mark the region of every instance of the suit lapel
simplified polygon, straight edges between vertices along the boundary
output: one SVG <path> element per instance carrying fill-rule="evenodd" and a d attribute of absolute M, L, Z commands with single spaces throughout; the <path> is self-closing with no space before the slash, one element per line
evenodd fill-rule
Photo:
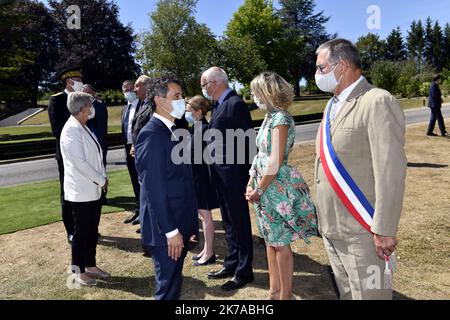
<path fill-rule="evenodd" d="M 226 103 L 229 98 L 235 94 L 235 93 L 236 92 L 232 91 L 228 93 L 221 104 L 220 104 L 215 108 L 211 118 L 210 123 L 218 117 L 222 113 L 224 108 L 221 107 Z"/>
<path fill-rule="evenodd" d="M 358 101 L 358 98 L 371 89 L 372 85 L 364 78 L 355 88 L 351 93 L 341 108 L 336 118 L 333 122 L 331 126 L 331 134 L 333 135 L 336 130 L 340 124 L 356 106 Z"/>

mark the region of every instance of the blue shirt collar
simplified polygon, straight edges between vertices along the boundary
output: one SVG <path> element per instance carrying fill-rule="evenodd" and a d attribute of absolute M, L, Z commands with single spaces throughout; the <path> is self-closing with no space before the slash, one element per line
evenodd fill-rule
<path fill-rule="evenodd" d="M 229 88 L 225 90 L 221 96 L 218 101 L 219 105 L 220 106 L 223 102 L 228 94 L 232 92 L 232 89 Z"/>

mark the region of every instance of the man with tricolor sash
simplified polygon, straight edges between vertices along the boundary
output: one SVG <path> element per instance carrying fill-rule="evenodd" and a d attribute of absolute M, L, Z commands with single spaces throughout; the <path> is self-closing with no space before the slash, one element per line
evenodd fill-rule
<path fill-rule="evenodd" d="M 391 273 L 397 241 L 396 237 L 403 203 L 407 162 L 404 149 L 405 141 L 405 122 L 403 110 L 396 99 L 389 92 L 374 87 L 362 76 L 361 61 L 357 48 L 349 41 L 342 39 L 334 39 L 320 46 L 317 50 L 317 63 L 316 82 L 320 90 L 334 94 L 327 106 L 317 139 L 316 150 L 315 180 L 319 226 L 340 294 L 340 299 L 392 299 Z"/>

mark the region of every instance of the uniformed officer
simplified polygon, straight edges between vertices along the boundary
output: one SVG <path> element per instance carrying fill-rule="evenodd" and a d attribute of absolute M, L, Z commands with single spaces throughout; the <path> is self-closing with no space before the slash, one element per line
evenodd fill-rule
<path fill-rule="evenodd" d="M 68 93 L 73 92 L 78 92 L 82 91 L 83 87 L 81 69 L 78 67 L 71 67 L 62 70 L 59 74 L 59 79 L 64 83 L 65 90 L 52 96 L 49 101 L 48 110 L 49 118 L 52 132 L 56 139 L 56 159 L 58 164 L 60 187 L 61 206 L 63 222 L 66 230 L 69 243 L 71 243 L 74 231 L 74 226 L 71 206 L 64 198 L 64 169 L 63 162 L 60 150 L 60 138 L 63 127 L 71 115 L 67 106 L 67 101 Z"/>

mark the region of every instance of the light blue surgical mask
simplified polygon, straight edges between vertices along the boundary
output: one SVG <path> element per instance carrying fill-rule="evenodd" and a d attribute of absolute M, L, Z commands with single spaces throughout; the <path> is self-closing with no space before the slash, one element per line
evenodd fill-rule
<path fill-rule="evenodd" d="M 192 112 L 186 112 L 185 114 L 185 118 L 191 126 L 192 125 L 193 125 L 195 121 L 195 119 L 193 117 Z"/>
<path fill-rule="evenodd" d="M 137 96 L 135 92 L 129 91 L 131 92 L 126 92 L 124 95 L 126 99 L 128 102 L 129 103 L 133 103 L 137 98 Z"/>
<path fill-rule="evenodd" d="M 169 114 L 172 116 L 177 119 L 181 119 L 185 113 L 186 112 L 185 109 L 186 107 L 184 98 L 179 100 L 176 100 L 172 101 L 172 103 L 173 111 Z"/>

